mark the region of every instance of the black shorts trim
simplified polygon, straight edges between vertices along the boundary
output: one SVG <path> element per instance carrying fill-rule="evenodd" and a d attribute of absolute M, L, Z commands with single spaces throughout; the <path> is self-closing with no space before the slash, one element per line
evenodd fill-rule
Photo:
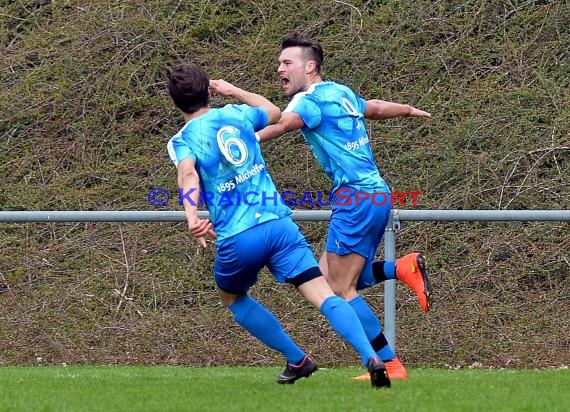
<path fill-rule="evenodd" d="M 286 283 L 289 283 L 293 285 L 297 288 L 303 284 L 316 278 L 323 276 L 318 266 L 315 266 L 290 279 L 286 279 Z"/>

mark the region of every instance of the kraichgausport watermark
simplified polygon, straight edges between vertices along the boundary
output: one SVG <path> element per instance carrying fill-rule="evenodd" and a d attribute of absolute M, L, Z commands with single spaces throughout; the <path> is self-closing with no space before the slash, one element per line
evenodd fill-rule
<path fill-rule="evenodd" d="M 227 191 L 220 193 L 204 191 L 199 192 L 198 203 L 192 198 L 197 189 L 191 189 L 185 192 L 181 189 L 178 190 L 178 204 L 182 206 L 183 200 L 187 200 L 191 206 L 223 206 L 230 207 L 243 205 L 250 206 L 275 206 L 282 204 L 291 207 L 328 207 L 333 205 L 340 206 L 356 206 L 365 202 L 371 202 L 376 206 L 384 206 L 390 202 L 391 206 L 398 206 L 402 207 L 409 206 L 418 207 L 418 197 L 422 195 L 422 191 L 394 191 L 387 193 L 382 191 L 372 192 L 354 190 L 347 188 L 341 188 L 333 192 L 318 191 L 314 192 L 308 191 L 299 192 L 293 191 L 274 192 L 236 191 Z M 148 203 L 156 207 L 165 207 L 171 199 L 171 194 L 167 189 L 158 187 L 150 190 L 147 196 Z"/>
<path fill-rule="evenodd" d="M 163 188 L 157 187 L 159 188 L 154 188 L 150 190 L 147 196 L 147 199 L 150 204 L 156 207 L 161 207 L 165 206 L 170 202 L 171 196 L 168 190 Z"/>

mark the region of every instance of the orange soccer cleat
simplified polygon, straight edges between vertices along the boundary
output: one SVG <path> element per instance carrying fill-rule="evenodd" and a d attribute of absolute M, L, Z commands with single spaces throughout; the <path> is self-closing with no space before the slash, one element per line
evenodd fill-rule
<path fill-rule="evenodd" d="M 408 375 L 407 371 L 404 366 L 396 356 L 394 359 L 387 361 L 383 361 L 390 380 L 408 380 Z M 352 378 L 354 380 L 370 380 L 370 375 L 371 374 L 368 373 Z"/>
<path fill-rule="evenodd" d="M 409 286 L 416 295 L 419 303 L 423 310 L 427 313 L 429 313 L 430 307 L 430 301 L 431 287 L 428 276 L 425 257 L 419 253 L 412 253 L 396 260 L 396 278 Z"/>

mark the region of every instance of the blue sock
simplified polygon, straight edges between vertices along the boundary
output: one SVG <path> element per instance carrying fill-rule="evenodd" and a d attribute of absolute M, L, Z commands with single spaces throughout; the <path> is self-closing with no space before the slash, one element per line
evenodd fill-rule
<path fill-rule="evenodd" d="M 364 330 L 358 326 L 360 323 L 357 316 L 352 308 L 345 300 L 338 296 L 329 296 L 322 304 L 320 308 L 321 313 L 325 316 L 335 331 L 340 335 L 357 351 L 361 358 L 364 365 L 367 366 L 368 361 L 375 353 Z"/>
<path fill-rule="evenodd" d="M 396 279 L 396 275 L 395 266 L 396 263 L 395 260 L 391 260 L 393 261 L 384 261 L 383 268 L 384 275 L 387 280 L 389 280 Z"/>
<path fill-rule="evenodd" d="M 349 302 L 358 316 L 359 319 L 377 355 L 384 361 L 393 359 L 395 357 L 395 353 L 389 345 L 382 331 L 381 325 L 376 316 L 362 296 L 360 295 L 350 301 Z"/>
<path fill-rule="evenodd" d="M 393 260 L 389 261 L 377 261 L 372 263 L 372 269 L 373 275 L 377 282 L 378 283 L 388 280 L 396 279 L 395 264 L 396 262 Z"/>
<path fill-rule="evenodd" d="M 305 354 L 289 336 L 283 329 L 279 322 L 272 313 L 268 311 L 265 307 L 251 297 L 246 295 L 240 298 L 230 305 L 229 308 L 233 315 L 236 322 L 259 340 L 269 347 L 282 353 L 290 364 L 299 364 L 303 359 Z"/>
<path fill-rule="evenodd" d="M 396 355 L 392 348 L 389 345 L 387 340 L 382 332 L 375 338 L 371 340 L 371 344 L 373 348 L 382 361 L 388 361 L 394 359 Z"/>
<path fill-rule="evenodd" d="M 379 320 L 361 295 L 357 296 L 348 302 L 353 309 L 356 313 L 369 340 L 370 341 L 375 338 L 381 333 L 382 329 Z"/>
<path fill-rule="evenodd" d="M 395 261 L 377 261 L 366 264 L 361 273 L 357 282 L 356 289 L 359 291 L 370 287 L 387 280 L 396 279 L 395 266 Z"/>

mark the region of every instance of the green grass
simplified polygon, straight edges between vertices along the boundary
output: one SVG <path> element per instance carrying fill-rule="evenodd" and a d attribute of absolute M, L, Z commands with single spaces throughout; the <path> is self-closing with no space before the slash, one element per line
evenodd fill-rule
<path fill-rule="evenodd" d="M 349 378 L 363 372 L 358 369 L 321 369 L 310 378 L 298 381 L 295 385 L 281 386 L 273 382 L 280 368 L 256 368 L 252 367 L 232 368 L 223 367 L 205 368 L 125 366 L 78 366 L 64 367 L 39 366 L 35 367 L 0 367 L 0 411 L 198 411 L 217 410 L 221 411 L 264 410 L 270 411 L 289 410 L 333 411 L 349 410 L 426 411 L 570 411 L 570 370 L 454 370 L 420 369 L 410 370 L 410 380 L 394 382 L 391 389 L 372 390 L 368 382 L 353 381 Z"/>

